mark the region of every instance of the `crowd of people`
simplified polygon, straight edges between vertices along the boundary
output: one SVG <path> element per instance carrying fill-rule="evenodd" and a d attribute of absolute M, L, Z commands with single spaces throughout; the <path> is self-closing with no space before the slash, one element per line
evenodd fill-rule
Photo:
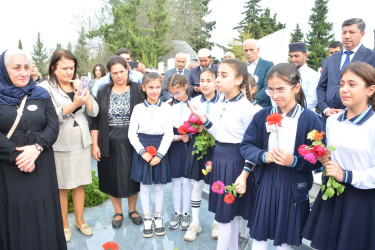
<path fill-rule="evenodd" d="M 308 67 L 306 61 L 308 54 L 305 43 L 300 42 L 289 44 L 289 63 L 274 64 L 259 57 L 260 47 L 255 39 L 243 41 L 243 52 L 247 62 L 237 60 L 232 52 L 225 53 L 224 60 L 214 62 L 208 49 L 198 50 L 198 60 L 187 65 L 187 55 L 182 52 L 175 55 L 175 67 L 162 74 L 148 71 L 142 63 L 132 64 L 130 51 L 123 48 L 109 58 L 106 68 L 98 63 L 93 69 L 93 79 L 85 86 L 77 77 L 78 61 L 69 50 L 56 50 L 51 57 L 47 77 L 42 78 L 35 63 L 22 50 L 7 50 L 2 53 L 0 62 L 0 248 L 13 250 L 24 249 L 66 249 L 72 235 L 68 220 L 68 191 L 72 190 L 75 220 L 73 226 L 83 234 L 89 236 L 96 232 L 84 221 L 85 185 L 91 183 L 91 157 L 97 161 L 99 189 L 109 195 L 114 210 L 111 227 L 117 229 L 122 227 L 123 216 L 122 199 L 128 199 L 128 215 L 134 224 L 143 225 L 142 234 L 145 238 L 165 235 L 163 216 L 164 185 L 171 183 L 174 212 L 167 223 L 169 230 L 186 230 L 184 241 L 195 241 L 202 230 L 199 214 L 204 184 L 210 185 L 208 210 L 214 214 L 211 236 L 217 240 L 217 249 L 247 249 L 252 238 L 252 249 L 267 249 L 271 239 L 276 249 L 290 249 L 301 244 L 303 238 L 310 240 L 312 247 L 319 249 L 375 249 L 375 238 L 370 236 L 375 230 L 374 216 L 375 206 L 375 67 L 375 52 L 360 44 L 365 32 L 365 24 L 362 19 L 354 18 L 342 22 L 342 43 L 335 41 L 329 47 L 329 55 L 318 72 Z M 344 191 L 333 195 L 328 200 L 321 191 L 310 209 L 309 192 L 313 184 L 313 172 L 323 171 L 345 187 Z M 306 160 L 301 152 L 301 146 L 311 145 L 314 139 L 334 147 L 318 155 L 316 161 Z M 154 186 L 155 204 L 150 204 L 151 185 Z M 313 129 L 320 133 L 318 139 L 307 136 Z M 270 126 L 271 117 L 281 117 L 276 126 Z M 139 194 L 142 211 L 142 215 L 135 209 Z M 323 178 L 323 184 L 328 187 L 332 184 L 331 179 Z"/>

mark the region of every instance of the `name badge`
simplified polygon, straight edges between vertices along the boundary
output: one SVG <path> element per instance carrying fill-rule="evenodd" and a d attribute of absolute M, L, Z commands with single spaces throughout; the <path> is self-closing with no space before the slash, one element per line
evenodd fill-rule
<path fill-rule="evenodd" d="M 31 111 L 35 111 L 39 108 L 35 105 L 29 105 L 27 108 L 27 110 Z"/>

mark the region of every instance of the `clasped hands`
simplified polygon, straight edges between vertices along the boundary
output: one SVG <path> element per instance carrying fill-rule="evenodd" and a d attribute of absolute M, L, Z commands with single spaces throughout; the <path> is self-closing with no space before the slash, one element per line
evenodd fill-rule
<path fill-rule="evenodd" d="M 157 156 L 152 156 L 150 153 L 146 152 L 142 154 L 142 158 L 152 166 L 154 166 L 160 163 L 161 160 L 162 159 Z"/>
<path fill-rule="evenodd" d="M 31 173 L 35 168 L 35 162 L 39 155 L 40 155 L 40 150 L 39 152 L 35 146 L 36 145 L 27 145 L 29 146 L 18 147 L 17 146 L 15 150 L 23 152 L 15 158 L 15 163 L 18 167 L 20 171 L 27 172 Z"/>

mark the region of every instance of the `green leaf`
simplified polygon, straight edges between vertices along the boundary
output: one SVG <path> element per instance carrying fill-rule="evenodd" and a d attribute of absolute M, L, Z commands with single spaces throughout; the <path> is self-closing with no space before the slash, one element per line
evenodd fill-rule
<path fill-rule="evenodd" d="M 330 176 L 327 183 L 327 187 L 331 187 L 332 183 L 332 177 Z"/>
<path fill-rule="evenodd" d="M 335 151 L 337 149 L 335 147 L 331 146 L 327 146 L 326 148 L 332 151 Z"/>
<path fill-rule="evenodd" d="M 325 192 L 324 191 L 326 188 L 325 184 L 324 186 L 323 184 L 321 187 L 321 192 Z"/>
<path fill-rule="evenodd" d="M 322 173 L 323 176 L 326 176 L 326 170 L 324 169 Z"/>
<path fill-rule="evenodd" d="M 333 187 L 337 189 L 338 188 L 342 185 L 341 184 L 335 180 L 333 180 L 332 183 Z"/>
<path fill-rule="evenodd" d="M 338 192 L 341 194 L 344 192 L 345 188 L 345 187 L 346 186 L 342 185 L 338 188 Z"/>
<path fill-rule="evenodd" d="M 198 154 L 199 152 L 199 150 L 196 150 L 195 153 Z"/>
<path fill-rule="evenodd" d="M 327 200 L 328 197 L 326 193 L 325 192 L 322 196 L 323 201 L 324 200 Z"/>
<path fill-rule="evenodd" d="M 327 197 L 332 198 L 333 197 L 335 193 L 333 188 L 327 188 L 327 189 L 325 193 L 329 196 Z"/>

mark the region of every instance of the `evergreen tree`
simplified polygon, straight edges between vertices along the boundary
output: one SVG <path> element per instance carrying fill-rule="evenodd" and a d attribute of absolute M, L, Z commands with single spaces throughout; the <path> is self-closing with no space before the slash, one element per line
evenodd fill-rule
<path fill-rule="evenodd" d="M 71 42 L 68 42 L 67 46 L 67 50 L 72 51 L 73 51 L 73 46 Z"/>
<path fill-rule="evenodd" d="M 44 48 L 44 44 L 42 41 L 40 36 L 40 32 L 38 32 L 37 37 L 36 43 L 33 46 L 32 58 L 34 62 L 36 62 L 37 65 L 41 74 L 44 76 L 47 76 L 48 57 L 47 51 L 45 47 Z"/>
<path fill-rule="evenodd" d="M 18 49 L 23 50 L 23 48 L 21 40 L 19 38 L 18 45 Z"/>
<path fill-rule="evenodd" d="M 63 49 L 62 45 L 59 43 L 57 43 L 56 46 L 56 50 L 60 50 Z"/>
<path fill-rule="evenodd" d="M 298 23 L 297 22 L 296 27 L 292 33 L 291 34 L 291 38 L 290 43 L 298 42 L 302 42 L 304 38 L 304 34 L 302 32 Z"/>
<path fill-rule="evenodd" d="M 86 35 L 84 27 L 81 27 L 81 29 L 79 33 L 79 37 L 76 45 L 74 50 L 74 54 L 77 59 L 78 63 L 78 73 L 79 77 L 83 76 L 87 76 L 87 73 L 91 71 L 90 65 L 89 64 L 90 56 L 90 52 L 88 46 Z"/>
<path fill-rule="evenodd" d="M 276 13 L 272 18 L 271 16 L 269 7 L 263 10 L 260 7 L 258 3 L 262 0 L 250 0 L 245 3 L 245 12 L 242 12 L 242 14 L 245 14 L 245 18 L 234 28 L 239 31 L 240 35 L 240 39 L 238 40 L 243 40 L 243 34 L 252 34 L 252 38 L 257 39 L 257 40 L 263 37 L 273 33 L 281 29 L 285 28 L 285 24 L 280 23 L 276 19 Z"/>
<path fill-rule="evenodd" d="M 312 13 L 309 18 L 309 23 L 311 27 L 306 39 L 307 45 L 307 50 L 309 51 L 309 55 L 307 59 L 307 62 L 310 67 L 316 70 L 321 66 L 323 59 L 327 57 L 326 49 L 333 40 L 334 36 L 331 32 L 333 27 L 332 23 L 326 21 L 327 17 L 328 9 L 328 5 L 327 7 L 328 0 L 315 0 L 314 6 L 312 9 Z"/>
<path fill-rule="evenodd" d="M 119 0 L 117 1 L 111 1 L 110 3 L 112 7 L 109 14 L 110 14 L 112 20 L 106 24 L 101 25 L 98 30 L 91 30 L 88 37 L 92 38 L 98 36 L 102 36 L 107 46 L 108 50 L 114 53 L 120 48 L 125 47 L 131 51 L 133 59 L 138 59 L 147 66 L 156 66 L 158 61 L 157 59 L 170 51 L 166 48 L 165 35 L 169 30 L 170 25 L 170 21 L 167 10 L 165 8 L 166 0 L 159 0 L 151 1 L 148 7 L 147 20 L 141 20 L 146 23 L 140 27 L 137 18 L 139 13 L 141 1 L 139 0 Z"/>

